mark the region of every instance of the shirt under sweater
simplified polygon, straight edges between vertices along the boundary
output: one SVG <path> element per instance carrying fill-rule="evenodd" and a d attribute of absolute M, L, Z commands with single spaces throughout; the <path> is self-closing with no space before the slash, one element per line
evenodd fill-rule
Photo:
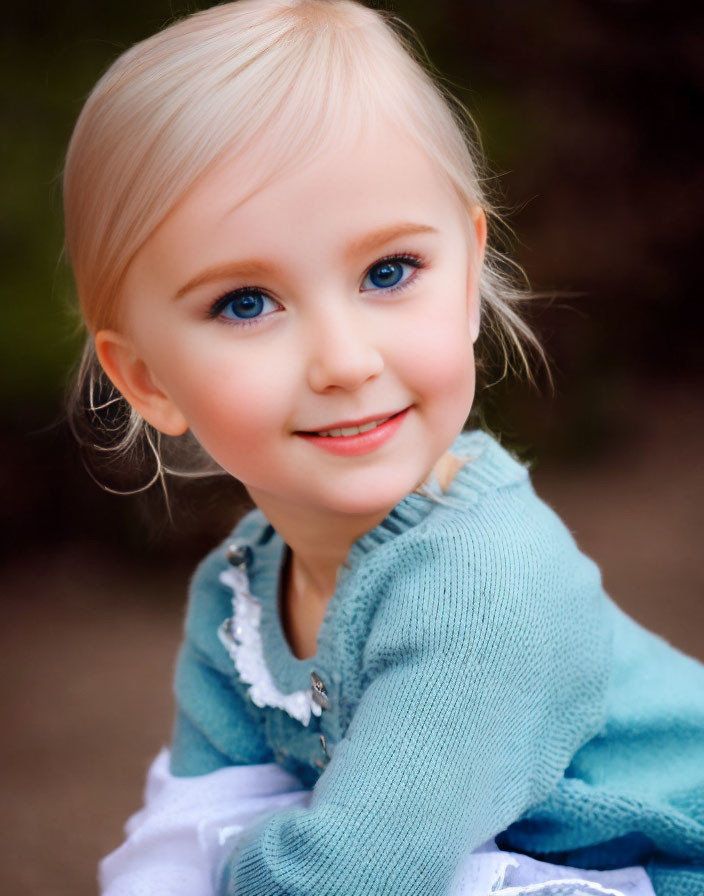
<path fill-rule="evenodd" d="M 277 762 L 314 788 L 310 807 L 283 810 L 251 827 L 238 841 L 221 875 L 221 893 L 234 896 L 446 894 L 459 857 L 493 837 L 503 846 L 555 862 L 593 869 L 644 864 L 658 896 L 704 896 L 704 667 L 630 620 L 603 592 L 598 568 L 579 551 L 564 524 L 534 493 L 526 470 L 488 435 L 476 431 L 458 436 L 452 453 L 469 459 L 442 496 L 412 493 L 351 548 L 319 632 L 316 656 L 300 660 L 290 650 L 279 617 L 279 582 L 287 547 L 258 510 L 247 515 L 225 542 L 201 563 L 192 582 L 184 643 L 176 673 L 177 716 L 170 764 L 175 775 L 200 775 L 226 765 Z"/>

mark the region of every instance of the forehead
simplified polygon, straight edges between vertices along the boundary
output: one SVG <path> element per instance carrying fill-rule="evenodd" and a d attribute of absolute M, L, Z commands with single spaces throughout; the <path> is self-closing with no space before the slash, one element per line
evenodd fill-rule
<path fill-rule="evenodd" d="M 255 145 L 209 171 L 184 198 L 158 230 L 172 232 L 181 228 L 203 231 L 239 222 L 245 235 L 263 239 L 284 221 L 297 222 L 297 232 L 326 217 L 337 230 L 344 221 L 353 231 L 388 220 L 443 216 L 451 208 L 462 217 L 463 208 L 456 192 L 441 167 L 395 125 L 388 121 L 379 124 L 371 133 L 338 135 L 331 133 L 307 154 L 277 158 L 261 146 Z"/>

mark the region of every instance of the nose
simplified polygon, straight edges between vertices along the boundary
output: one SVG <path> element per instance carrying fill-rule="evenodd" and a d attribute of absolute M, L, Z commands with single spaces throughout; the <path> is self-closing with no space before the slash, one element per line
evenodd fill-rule
<path fill-rule="evenodd" d="M 324 314 L 318 314 L 311 323 L 309 337 L 308 383 L 313 391 L 322 393 L 334 389 L 352 391 L 379 375 L 384 367 L 383 356 L 373 336 L 363 322 L 350 313 L 345 313 L 330 307 Z"/>

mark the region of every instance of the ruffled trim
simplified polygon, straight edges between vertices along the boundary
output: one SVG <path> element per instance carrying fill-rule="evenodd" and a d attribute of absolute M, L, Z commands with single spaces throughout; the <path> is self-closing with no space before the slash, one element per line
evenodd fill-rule
<path fill-rule="evenodd" d="M 254 704 L 261 708 L 266 706 L 283 710 L 290 716 L 305 725 L 309 724 L 311 715 L 320 716 L 322 709 L 313 699 L 312 689 L 295 691 L 288 694 L 282 693 L 275 683 L 265 662 L 260 628 L 261 618 L 261 603 L 250 593 L 248 578 L 243 569 L 234 567 L 221 572 L 220 581 L 233 590 L 232 606 L 234 614 L 222 623 L 218 630 L 218 637 L 233 661 L 241 680 L 249 686 L 247 693 Z"/>

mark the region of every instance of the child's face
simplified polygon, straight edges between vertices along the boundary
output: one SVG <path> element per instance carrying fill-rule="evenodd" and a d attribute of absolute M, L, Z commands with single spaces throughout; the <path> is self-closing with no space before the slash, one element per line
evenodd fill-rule
<path fill-rule="evenodd" d="M 484 219 L 479 210 L 471 221 L 450 186 L 423 153 L 389 126 L 356 145 L 340 145 L 274 178 L 249 197 L 244 163 L 226 165 L 203 179 L 143 246 L 128 271 L 123 293 L 127 341 L 105 330 L 95 338 L 102 361 L 126 396 L 149 422 L 172 435 L 188 428 L 221 466 L 243 482 L 262 509 L 295 513 L 297 508 L 358 515 L 384 514 L 423 481 L 463 427 L 475 392 L 473 346 L 478 320 L 477 281 L 484 241 Z M 315 437 L 313 433 L 384 418 L 395 417 L 363 438 Z M 256 153 L 244 160 L 256 167 Z"/>

